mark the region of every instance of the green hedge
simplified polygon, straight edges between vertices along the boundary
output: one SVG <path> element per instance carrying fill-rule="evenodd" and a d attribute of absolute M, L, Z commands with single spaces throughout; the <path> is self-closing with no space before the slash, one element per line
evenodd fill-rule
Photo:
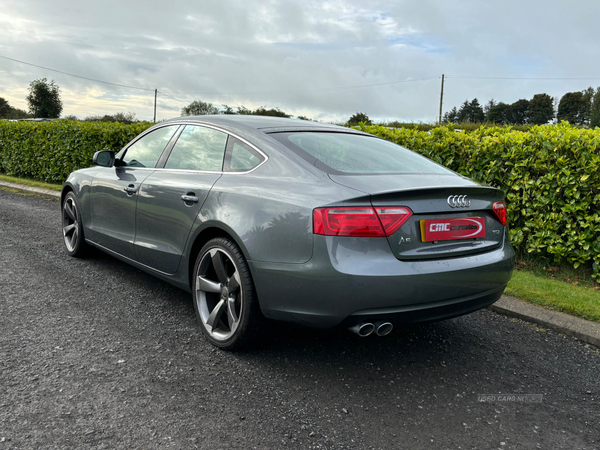
<path fill-rule="evenodd" d="M 421 132 L 414 128 L 391 129 L 378 125 L 356 127 L 412 149 L 460 173 L 483 183 L 501 188 L 506 192 L 511 240 L 518 251 L 547 257 L 558 263 L 571 263 L 575 268 L 583 264 L 592 266 L 595 279 L 600 279 L 600 129 L 590 130 L 578 128 L 563 123 L 559 125 L 536 126 L 527 131 L 520 131 L 505 127 L 483 127 L 468 133 L 455 131 L 452 125 Z M 127 142 L 152 125 L 148 123 L 130 124 L 68 121 L 36 122 L 11 122 L 0 119 L 0 172 L 15 176 L 36 179 L 52 183 L 62 183 L 71 171 L 89 166 L 94 152 L 103 149 L 120 150 Z"/>
<path fill-rule="evenodd" d="M 506 194 L 511 241 L 518 251 L 544 256 L 558 263 L 570 263 L 576 268 L 582 264 L 591 265 L 595 279 L 600 280 L 600 129 L 589 130 L 573 127 L 566 123 L 558 125 L 535 126 L 526 132 L 504 127 L 481 128 L 471 133 L 455 132 L 453 125 L 433 129 L 428 132 L 414 129 L 391 129 L 379 126 L 361 126 L 357 128 L 412 149 L 462 174 L 480 182 L 503 189 Z"/>
<path fill-rule="evenodd" d="M 0 172 L 13 176 L 36 179 L 50 183 L 63 183 L 71 171 L 90 166 L 92 157 L 96 151 L 106 149 L 118 151 L 137 135 L 152 125 L 151 123 L 143 122 L 126 125 L 119 123 L 85 122 L 62 120 L 43 122 L 34 122 L 26 121 L 14 122 L 0 119 Z"/>

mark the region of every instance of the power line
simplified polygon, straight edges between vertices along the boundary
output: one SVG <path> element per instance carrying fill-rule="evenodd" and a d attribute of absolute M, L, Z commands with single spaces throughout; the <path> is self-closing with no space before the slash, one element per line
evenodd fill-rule
<path fill-rule="evenodd" d="M 369 84 L 337 87 L 308 89 L 303 89 L 284 91 L 265 91 L 243 92 L 193 92 L 183 93 L 186 95 L 220 95 L 224 96 L 231 95 L 267 95 L 271 94 L 288 95 L 308 93 L 330 92 L 388 85 L 412 82 L 425 81 L 439 78 L 436 76 L 423 78 L 399 80 L 395 81 Z M 83 76 L 55 69 L 0 55 L 0 58 L 26 65 L 86 80 L 124 88 L 133 89 L 152 92 L 154 89 L 115 83 Z M 163 92 L 165 91 L 160 91 L 160 93 L 171 99 L 181 102 L 183 101 Z"/>
<path fill-rule="evenodd" d="M 498 77 L 476 76 L 460 76 L 446 75 L 446 78 L 459 79 L 475 79 L 498 80 L 600 80 L 600 77 Z"/>
<path fill-rule="evenodd" d="M 186 95 L 243 95 L 254 95 L 277 94 L 299 94 L 306 93 L 325 92 L 345 90 L 378 86 L 397 84 L 404 83 L 430 80 L 439 78 L 439 76 L 433 76 L 431 77 L 413 79 L 409 79 L 387 82 L 371 84 L 325 88 L 320 88 L 301 90 L 277 91 L 265 91 L 243 92 L 185 92 Z"/>
<path fill-rule="evenodd" d="M 181 100 L 177 98 L 171 96 L 165 93 L 164 91 L 160 90 L 158 92 L 163 95 L 171 99 L 175 100 L 179 102 L 186 102 L 183 100 Z"/>
<path fill-rule="evenodd" d="M 39 68 L 58 73 L 78 78 L 101 83 L 114 86 L 132 89 L 147 91 L 154 91 L 154 89 L 145 88 L 120 84 L 101 80 L 96 79 L 74 74 L 50 68 L 42 66 L 19 60 L 0 55 L 0 58 Z"/>

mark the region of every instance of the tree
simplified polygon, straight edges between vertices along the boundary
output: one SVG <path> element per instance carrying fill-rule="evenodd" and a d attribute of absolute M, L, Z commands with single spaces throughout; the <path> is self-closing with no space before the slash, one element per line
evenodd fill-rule
<path fill-rule="evenodd" d="M 89 115 L 91 116 L 87 116 L 82 120 L 87 121 L 103 121 L 103 116 L 99 115 Z"/>
<path fill-rule="evenodd" d="M 584 104 L 582 120 L 582 124 L 589 124 L 590 122 L 592 106 L 593 99 L 595 92 L 592 87 L 588 87 L 588 88 L 582 91 L 583 96 L 582 96 Z"/>
<path fill-rule="evenodd" d="M 466 99 L 458 110 L 457 121 L 459 123 L 467 122 L 470 114 L 470 102 Z"/>
<path fill-rule="evenodd" d="M 222 105 L 224 109 L 221 113 L 225 115 L 234 115 L 238 114 L 233 110 L 233 108 L 227 105 L 224 104 Z"/>
<path fill-rule="evenodd" d="M 267 109 L 263 106 L 261 106 L 251 113 L 252 115 L 267 116 L 271 116 L 288 118 L 291 116 L 290 115 L 282 111 L 278 108 L 275 108 Z"/>
<path fill-rule="evenodd" d="M 600 87 L 598 87 L 595 92 L 592 103 L 590 118 L 590 128 L 600 127 Z"/>
<path fill-rule="evenodd" d="M 197 100 L 182 108 L 181 113 L 182 116 L 201 115 L 210 115 L 219 114 L 219 110 L 212 103 L 204 102 Z"/>
<path fill-rule="evenodd" d="M 510 105 L 509 112 L 509 123 L 516 124 L 526 124 L 527 120 L 529 108 L 529 101 L 525 99 L 521 99 L 517 101 Z"/>
<path fill-rule="evenodd" d="M 0 119 L 3 118 L 7 118 L 10 112 L 11 108 L 8 102 L 8 101 L 1 97 L 0 98 Z"/>
<path fill-rule="evenodd" d="M 371 125 L 372 123 L 367 114 L 360 112 L 356 112 L 355 114 L 351 116 L 346 125 L 353 126 L 357 125 L 362 122 L 368 125 Z"/>
<path fill-rule="evenodd" d="M 75 121 L 77 121 L 78 120 L 77 116 L 73 115 L 68 115 L 61 118 L 64 120 Z"/>
<path fill-rule="evenodd" d="M 125 113 L 121 112 L 117 112 L 119 113 L 115 113 L 112 117 L 113 117 L 115 122 L 120 122 L 126 124 L 130 124 L 138 121 L 135 118 L 136 114 L 132 112 Z"/>
<path fill-rule="evenodd" d="M 483 109 L 486 117 L 487 119 L 487 116 L 490 110 L 491 109 L 497 105 L 497 103 L 492 97 L 486 104 Z"/>
<path fill-rule="evenodd" d="M 542 125 L 547 123 L 554 118 L 554 111 L 553 100 L 551 96 L 545 93 L 534 95 L 529 104 L 529 108 L 527 122 L 533 124 Z"/>
<path fill-rule="evenodd" d="M 586 107 L 582 92 L 569 92 L 562 96 L 559 104 L 557 117 L 558 121 L 567 121 L 572 124 L 581 125 L 584 121 Z"/>
<path fill-rule="evenodd" d="M 59 118 L 63 108 L 60 98 L 60 90 L 53 80 L 49 83 L 45 77 L 44 79 L 35 80 L 30 83 L 29 90 L 29 94 L 26 98 L 29 106 L 29 112 L 37 118 Z"/>
<path fill-rule="evenodd" d="M 458 116 L 457 118 L 459 123 L 467 122 L 470 123 L 480 123 L 484 121 L 485 115 L 483 109 L 480 104 L 477 98 L 475 98 L 471 101 L 465 100 L 458 111 Z"/>
<path fill-rule="evenodd" d="M 119 112 L 112 115 L 106 115 L 102 116 L 98 115 L 94 115 L 85 117 L 84 121 L 114 122 L 118 122 L 126 124 L 130 124 L 138 121 L 135 118 L 136 114 L 132 112 L 125 113 Z"/>
<path fill-rule="evenodd" d="M 272 108 L 267 110 L 265 106 L 261 106 L 255 110 L 251 110 L 242 105 L 237 107 L 237 114 L 242 115 L 247 115 L 270 116 L 281 117 L 288 118 L 292 116 L 282 111 L 278 108 Z M 224 114 L 231 114 L 233 113 L 224 112 Z"/>
<path fill-rule="evenodd" d="M 446 112 L 443 117 L 443 122 L 446 123 L 458 123 L 458 111 L 456 107 L 453 107 L 450 111 Z"/>
<path fill-rule="evenodd" d="M 32 116 L 25 111 L 14 107 L 10 107 L 10 110 L 8 114 L 5 118 L 8 119 L 20 119 L 31 118 Z"/>
<path fill-rule="evenodd" d="M 509 116 L 510 105 L 503 102 L 499 102 L 488 110 L 486 114 L 486 121 L 491 123 L 498 124 L 507 124 Z"/>
<path fill-rule="evenodd" d="M 482 107 L 479 102 L 477 98 L 474 98 L 469 105 L 469 122 L 474 123 L 480 123 L 484 121 L 485 115 Z"/>

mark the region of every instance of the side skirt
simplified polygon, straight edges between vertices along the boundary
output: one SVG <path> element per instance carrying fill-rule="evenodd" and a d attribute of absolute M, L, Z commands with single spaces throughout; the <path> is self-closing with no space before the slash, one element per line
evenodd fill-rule
<path fill-rule="evenodd" d="M 186 275 L 186 281 L 182 282 L 178 277 L 179 273 L 170 274 L 157 270 L 111 250 L 86 238 L 86 243 L 132 266 L 144 271 L 181 289 L 187 292 L 192 293 L 191 288 L 188 284 Z"/>

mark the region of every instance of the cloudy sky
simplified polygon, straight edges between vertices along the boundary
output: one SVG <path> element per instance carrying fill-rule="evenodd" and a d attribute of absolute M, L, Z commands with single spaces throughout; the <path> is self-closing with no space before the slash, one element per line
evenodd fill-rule
<path fill-rule="evenodd" d="M 181 108 L 195 99 L 234 106 L 278 107 L 289 113 L 329 121 L 342 121 L 358 110 L 376 119 L 433 122 L 438 116 L 441 74 L 445 73 L 444 111 L 476 96 L 482 104 L 492 98 L 509 103 L 544 92 L 554 97 L 600 84 L 600 3 L 593 0 L 518 0 L 492 1 L 472 0 L 340 1 L 290 0 L 121 1 L 0 0 L 0 56 L 129 87 L 120 87 L 78 78 L 0 58 L 0 94 L 14 107 L 27 109 L 25 98 L 30 81 L 44 77 L 55 80 L 61 89 L 65 115 L 84 116 L 134 111 L 139 119 L 152 119 L 155 87 L 159 90 L 157 119 L 179 116 Z"/>

